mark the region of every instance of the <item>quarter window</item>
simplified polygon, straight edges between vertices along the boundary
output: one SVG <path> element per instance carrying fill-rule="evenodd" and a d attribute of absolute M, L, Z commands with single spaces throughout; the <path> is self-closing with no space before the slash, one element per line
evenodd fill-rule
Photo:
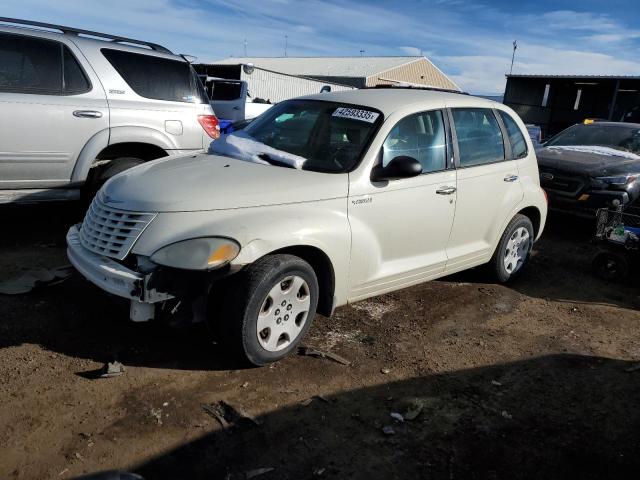
<path fill-rule="evenodd" d="M 446 166 L 446 138 L 442 111 L 431 111 L 411 115 L 398 122 L 392 129 L 383 145 L 382 158 L 383 167 L 387 165 L 393 158 L 400 156 L 407 156 L 412 157 L 419 161 L 422 166 L 422 172 L 426 173 L 444 170 Z"/>
<path fill-rule="evenodd" d="M 502 132 L 492 110 L 488 109 L 468 108 L 452 109 L 452 112 L 459 150 L 460 164 L 463 167 L 497 162 L 505 159 L 505 153 Z"/>
<path fill-rule="evenodd" d="M 66 95 L 82 93 L 90 90 L 90 83 L 72 53 L 66 46 L 59 42 L 22 35 L 0 34 L 0 91 L 18 93 L 53 95 Z"/>
<path fill-rule="evenodd" d="M 204 103 L 207 99 L 201 98 L 204 91 L 201 82 L 187 61 L 181 61 L 143 54 L 139 54 L 121 50 L 102 49 L 102 53 L 130 87 L 139 95 L 146 98 L 179 102 Z"/>
<path fill-rule="evenodd" d="M 519 159 L 525 157 L 527 154 L 527 145 L 524 137 L 520 129 L 514 119 L 510 115 L 503 111 L 499 110 L 500 115 L 505 125 L 511 146 L 512 159 Z"/>

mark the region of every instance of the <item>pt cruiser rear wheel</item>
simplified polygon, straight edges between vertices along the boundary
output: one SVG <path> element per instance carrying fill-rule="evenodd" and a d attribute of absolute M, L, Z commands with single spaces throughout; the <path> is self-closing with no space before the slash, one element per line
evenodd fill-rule
<path fill-rule="evenodd" d="M 534 233 L 533 226 L 529 218 L 520 214 L 516 214 L 506 228 L 489 265 L 492 271 L 493 276 L 500 282 L 507 282 L 520 273 L 523 268 L 528 261 L 533 244 L 534 238 Z"/>
<path fill-rule="evenodd" d="M 214 321 L 219 338 L 225 347 L 241 360 L 259 366 L 282 359 L 295 349 L 310 327 L 316 312 L 318 293 L 318 282 L 315 273 L 310 265 L 298 256 L 279 254 L 264 257 L 237 274 L 224 288 L 224 293 L 211 303 L 211 308 L 221 310 Z"/>

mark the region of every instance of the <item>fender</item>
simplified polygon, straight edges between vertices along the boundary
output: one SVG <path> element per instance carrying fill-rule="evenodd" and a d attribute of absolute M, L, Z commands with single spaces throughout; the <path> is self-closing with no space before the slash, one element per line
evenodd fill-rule
<path fill-rule="evenodd" d="M 109 145 L 120 143 L 147 143 L 156 146 L 165 150 L 178 150 L 179 148 L 173 140 L 168 135 L 161 131 L 147 127 L 135 126 L 119 126 L 111 129 Z"/>
<path fill-rule="evenodd" d="M 335 274 L 335 293 L 338 305 L 346 303 L 349 268 L 351 235 L 346 215 L 346 203 L 344 199 L 333 199 L 327 201 L 230 210 L 171 213 L 159 213 L 146 229 L 132 248 L 132 253 L 150 257 L 157 249 L 173 243 L 191 238 L 210 236 L 221 236 L 235 239 L 242 247 L 240 253 L 231 263 L 231 270 L 237 270 L 267 254 L 290 247 L 313 247 L 326 255 L 331 263 Z"/>
<path fill-rule="evenodd" d="M 71 181 L 82 183 L 86 181 L 91 166 L 96 158 L 107 146 L 122 143 L 144 143 L 156 146 L 170 153 L 177 148 L 176 144 L 172 141 L 170 137 L 162 132 L 151 128 L 135 126 L 122 126 L 103 130 L 94 135 L 84 147 L 79 156 L 73 171 Z"/>
<path fill-rule="evenodd" d="M 94 161 L 101 151 L 105 149 L 109 144 L 109 129 L 107 128 L 98 132 L 93 136 L 89 140 L 85 145 L 79 154 L 71 175 L 71 183 L 84 183 L 86 180 L 91 166 Z"/>

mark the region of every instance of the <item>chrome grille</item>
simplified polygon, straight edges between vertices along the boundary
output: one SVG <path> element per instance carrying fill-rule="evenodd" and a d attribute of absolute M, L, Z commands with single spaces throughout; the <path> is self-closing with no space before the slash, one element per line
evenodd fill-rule
<path fill-rule="evenodd" d="M 106 205 L 96 196 L 90 206 L 85 217 L 80 230 L 80 240 L 83 247 L 97 254 L 121 260 L 127 256 L 134 243 L 151 221 L 155 218 L 156 214 L 125 211 L 112 208 Z"/>

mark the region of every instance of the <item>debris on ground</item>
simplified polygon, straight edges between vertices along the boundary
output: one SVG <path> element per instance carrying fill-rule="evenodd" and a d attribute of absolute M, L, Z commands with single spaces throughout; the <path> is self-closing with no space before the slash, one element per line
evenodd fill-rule
<path fill-rule="evenodd" d="M 395 430 L 392 426 L 388 425 L 387 425 L 382 428 L 382 432 L 386 435 L 391 436 L 391 435 L 395 435 Z"/>
<path fill-rule="evenodd" d="M 245 478 L 248 480 L 255 477 L 268 473 L 276 469 L 272 467 L 267 467 L 265 468 L 260 468 L 252 470 L 245 472 Z"/>
<path fill-rule="evenodd" d="M 416 402 L 409 406 L 406 412 L 404 413 L 403 418 L 406 420 L 410 421 L 414 420 L 419 416 L 422 411 L 425 405 L 421 402 Z"/>
<path fill-rule="evenodd" d="M 388 368 L 383 368 L 379 371 L 383 374 L 388 374 L 392 371 Z"/>
<path fill-rule="evenodd" d="M 257 426 L 261 426 L 261 422 L 256 419 L 245 412 L 241 408 L 233 406 L 222 400 L 212 404 L 202 406 L 205 411 L 206 412 L 217 420 L 218 420 L 222 427 L 226 429 L 231 426 L 234 426 L 242 420 L 247 420 Z"/>
<path fill-rule="evenodd" d="M 344 365 L 351 365 L 350 361 L 334 353 L 318 350 L 314 348 L 308 347 L 300 347 L 298 353 L 303 356 L 310 356 L 318 358 L 327 358 Z"/>
<path fill-rule="evenodd" d="M 100 378 L 109 378 L 118 376 L 122 375 L 125 371 L 125 366 L 121 363 L 117 361 L 111 362 L 106 362 L 101 371 Z"/>
<path fill-rule="evenodd" d="M 70 265 L 65 265 L 57 268 L 34 270 L 30 270 L 24 273 L 17 278 L 8 280 L 4 282 L 0 282 L 0 293 L 8 295 L 16 295 L 28 293 L 38 286 L 45 285 L 53 285 L 62 282 L 71 276 L 74 268 Z"/>
<path fill-rule="evenodd" d="M 326 469 L 324 468 L 318 468 L 314 470 L 313 473 L 314 476 L 320 476 L 324 473 Z"/>
<path fill-rule="evenodd" d="M 632 372 L 640 370 L 640 363 L 636 363 L 638 364 L 635 364 L 626 369 L 625 368 L 625 372 Z"/>
<path fill-rule="evenodd" d="M 314 399 L 318 399 L 326 403 L 330 403 L 330 400 L 320 394 L 314 396 L 304 400 L 300 402 L 301 405 L 306 407 L 312 403 Z"/>
<path fill-rule="evenodd" d="M 403 415 L 397 412 L 391 412 L 390 415 L 392 418 L 400 422 L 404 422 L 404 418 Z"/>
<path fill-rule="evenodd" d="M 163 425 L 162 418 L 162 410 L 153 408 L 150 411 L 150 415 L 154 418 L 156 419 L 158 427 L 159 426 Z"/>
<path fill-rule="evenodd" d="M 492 385 L 497 386 L 502 386 L 502 383 L 498 381 L 494 380 L 492 380 L 491 383 Z"/>
<path fill-rule="evenodd" d="M 511 419 L 514 417 L 510 414 L 505 410 L 504 409 L 501 413 L 502 418 Z"/>
<path fill-rule="evenodd" d="M 249 386 L 249 382 L 248 381 L 244 382 L 241 386 L 243 388 L 247 388 Z"/>

